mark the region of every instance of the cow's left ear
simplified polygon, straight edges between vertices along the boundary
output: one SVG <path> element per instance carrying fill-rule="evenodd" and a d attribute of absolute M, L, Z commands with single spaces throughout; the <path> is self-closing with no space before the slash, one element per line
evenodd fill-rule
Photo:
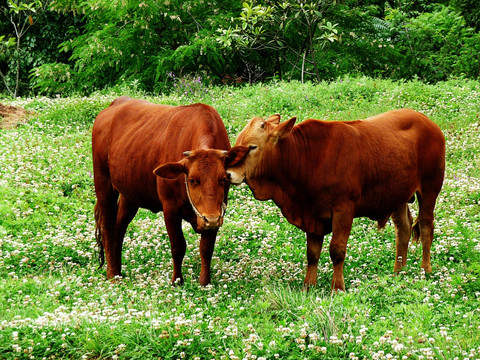
<path fill-rule="evenodd" d="M 280 122 L 280 118 L 281 118 L 280 114 L 275 114 L 266 119 L 266 122 L 273 123 L 271 124 L 278 125 Z"/>
<path fill-rule="evenodd" d="M 226 155 L 225 160 L 225 167 L 231 167 L 235 165 L 244 158 L 250 149 L 246 146 L 239 145 L 231 148 Z"/>
<path fill-rule="evenodd" d="M 153 172 L 156 176 L 167 179 L 174 179 L 181 175 L 182 174 L 186 174 L 187 170 L 185 166 L 183 161 L 179 161 L 181 162 L 177 162 L 167 163 L 156 168 Z"/>
<path fill-rule="evenodd" d="M 293 126 L 294 126 L 296 121 L 296 117 L 292 117 L 292 118 L 284 122 L 279 124 L 275 129 L 273 134 L 276 139 L 277 140 L 282 139 L 288 136 L 292 130 Z"/>

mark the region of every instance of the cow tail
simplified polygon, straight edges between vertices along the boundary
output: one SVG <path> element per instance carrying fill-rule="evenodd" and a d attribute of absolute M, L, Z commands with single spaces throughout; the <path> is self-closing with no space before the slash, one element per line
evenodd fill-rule
<path fill-rule="evenodd" d="M 98 249 L 99 269 L 103 266 L 105 261 L 104 254 L 104 248 L 102 240 L 102 222 L 103 224 L 102 214 L 97 202 L 94 209 L 95 223 L 95 237 Z"/>
<path fill-rule="evenodd" d="M 413 218 L 409 210 L 408 212 L 410 223 L 414 223 L 412 225 L 412 238 L 411 242 L 414 243 L 418 243 L 420 238 L 420 231 L 418 217 L 417 218 L 414 222 L 413 221 Z M 408 202 L 412 204 L 415 200 L 415 193 Z"/>
<path fill-rule="evenodd" d="M 382 230 L 386 225 L 386 224 L 388 221 L 390 217 L 390 215 L 386 217 L 386 218 L 378 220 L 377 224 L 377 228 L 380 230 Z"/>
<path fill-rule="evenodd" d="M 418 217 L 413 224 L 412 227 L 412 238 L 411 242 L 414 243 L 418 243 L 420 238 L 420 231 Z"/>

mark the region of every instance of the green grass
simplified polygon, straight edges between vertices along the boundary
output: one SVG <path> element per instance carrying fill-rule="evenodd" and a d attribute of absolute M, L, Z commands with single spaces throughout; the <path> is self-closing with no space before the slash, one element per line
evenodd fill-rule
<path fill-rule="evenodd" d="M 198 98 L 185 98 L 177 94 L 152 97 L 136 93 L 129 94 L 159 103 L 180 104 L 203 102 L 216 107 L 225 122 L 232 143 L 249 118 L 281 113 L 283 120 L 296 115 L 300 121 L 308 118 L 352 120 L 407 106 L 425 113 L 442 127 L 447 141 L 447 166 L 445 183 L 436 208 L 435 237 L 432 249 L 432 274 L 421 272 L 421 245 L 411 244 L 406 270 L 394 277 L 394 232 L 391 223 L 381 232 L 368 219 L 356 219 L 350 237 L 345 268 L 346 293 L 330 294 L 332 267 L 328 252 L 328 237 L 319 263 L 318 286 L 307 293 L 301 290 L 306 264 L 306 243 L 304 234 L 287 222 L 273 202 L 257 202 L 245 186 L 231 188 L 226 218 L 217 240 L 212 267 L 212 285 L 204 289 L 197 284 L 200 268 L 199 237 L 186 226 L 187 252 L 184 262 L 185 286 L 170 286 L 172 262 L 162 215 L 141 210 L 128 228 L 123 254 L 124 278 L 113 284 L 105 280 L 105 268 L 99 270 L 95 250 L 93 208 L 95 201 L 92 176 L 90 132 L 96 114 L 120 94 L 105 92 L 89 97 L 22 99 L 8 102 L 37 112 L 30 122 L 15 129 L 0 129 L 0 359 L 389 359 L 479 359 L 480 355 L 480 82 L 461 80 L 429 85 L 414 81 L 402 83 L 364 78 L 344 78 L 332 83 L 306 84 L 281 82 L 237 88 L 227 87 L 210 88 Z"/>

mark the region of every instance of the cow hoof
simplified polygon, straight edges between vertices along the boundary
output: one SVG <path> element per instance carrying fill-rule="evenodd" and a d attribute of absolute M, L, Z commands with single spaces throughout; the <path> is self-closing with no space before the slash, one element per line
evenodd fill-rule
<path fill-rule="evenodd" d="M 180 277 L 176 278 L 172 278 L 172 283 L 171 281 L 172 286 L 182 286 L 184 283 L 183 277 Z"/>
<path fill-rule="evenodd" d="M 121 275 L 115 275 L 115 276 L 108 278 L 107 279 L 113 284 L 120 283 L 123 278 Z"/>
<path fill-rule="evenodd" d="M 432 271 L 432 269 L 431 264 L 425 264 L 427 265 L 422 265 L 421 268 L 424 269 L 425 273 L 431 273 Z"/>
<path fill-rule="evenodd" d="M 206 286 L 210 285 L 211 281 L 210 279 L 204 280 L 200 279 L 199 282 L 200 285 L 205 287 Z"/>

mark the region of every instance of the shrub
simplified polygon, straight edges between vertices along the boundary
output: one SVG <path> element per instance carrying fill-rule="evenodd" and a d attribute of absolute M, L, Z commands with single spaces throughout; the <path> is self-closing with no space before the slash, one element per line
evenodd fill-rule
<path fill-rule="evenodd" d="M 413 19 L 407 19 L 406 15 L 397 10 L 392 12 L 388 17 L 392 22 L 392 38 L 396 39 L 393 43 L 403 55 L 403 60 L 399 68 L 400 76 L 404 78 L 410 78 L 417 76 L 421 79 L 428 82 L 435 82 L 447 79 L 451 76 L 478 76 L 480 64 L 477 54 L 480 50 L 480 34 L 473 33 L 473 29 L 465 27 L 465 21 L 461 15 L 449 7 L 439 6 L 431 13 L 424 13 Z"/>
<path fill-rule="evenodd" d="M 31 70 L 31 83 L 34 89 L 37 89 L 39 93 L 48 95 L 59 94 L 70 94 L 74 87 L 72 79 L 75 73 L 68 64 L 58 63 L 47 63 L 49 64 L 44 64 Z"/>

